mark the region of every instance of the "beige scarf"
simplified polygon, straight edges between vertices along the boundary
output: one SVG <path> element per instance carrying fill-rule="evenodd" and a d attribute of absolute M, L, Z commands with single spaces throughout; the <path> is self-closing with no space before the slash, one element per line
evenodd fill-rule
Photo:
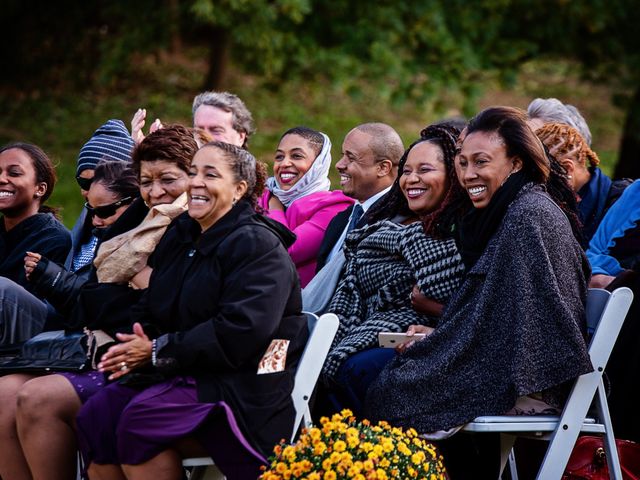
<path fill-rule="evenodd" d="M 148 258 L 155 248 L 160 239 L 173 219 L 187 210 L 187 194 L 185 192 L 172 203 L 152 207 L 145 219 L 135 228 L 101 244 L 94 261 L 97 271 L 98 281 L 102 283 L 120 283 L 127 282 L 145 267 Z"/>

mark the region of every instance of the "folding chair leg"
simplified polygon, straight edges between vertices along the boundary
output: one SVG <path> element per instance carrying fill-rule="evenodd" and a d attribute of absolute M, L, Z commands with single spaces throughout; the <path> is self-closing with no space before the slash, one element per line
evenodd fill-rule
<path fill-rule="evenodd" d="M 603 383 L 601 381 L 597 390 L 597 403 L 598 415 L 605 427 L 605 440 L 604 438 L 605 449 L 609 472 L 612 473 L 615 480 L 622 480 L 623 478 L 614 434 L 607 401 Z"/>
<path fill-rule="evenodd" d="M 501 477 L 503 473 L 507 462 L 513 454 L 513 448 L 516 438 L 515 436 L 507 434 L 500 433 L 500 445 L 501 453 L 500 474 Z"/>
<path fill-rule="evenodd" d="M 511 480 L 518 480 L 517 466 L 516 463 L 515 454 L 513 448 L 509 454 L 508 461 L 509 459 L 509 466 L 511 478 Z"/>

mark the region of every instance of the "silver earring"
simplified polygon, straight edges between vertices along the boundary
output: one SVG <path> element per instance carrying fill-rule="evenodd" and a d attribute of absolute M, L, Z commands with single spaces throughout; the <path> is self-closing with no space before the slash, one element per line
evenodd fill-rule
<path fill-rule="evenodd" d="M 233 198 L 232 205 L 235 206 L 237 202 L 237 199 L 235 198 Z"/>

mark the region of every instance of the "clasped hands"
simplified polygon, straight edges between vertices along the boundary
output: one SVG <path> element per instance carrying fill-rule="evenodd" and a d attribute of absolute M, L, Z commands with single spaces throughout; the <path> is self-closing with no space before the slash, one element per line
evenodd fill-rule
<path fill-rule="evenodd" d="M 152 342 L 144 332 L 141 324 L 136 322 L 133 327 L 133 334 L 116 333 L 116 337 L 121 342 L 111 347 L 101 358 L 98 368 L 99 372 L 111 372 L 108 380 L 115 380 L 130 372 L 132 370 L 149 363 L 152 355 Z"/>

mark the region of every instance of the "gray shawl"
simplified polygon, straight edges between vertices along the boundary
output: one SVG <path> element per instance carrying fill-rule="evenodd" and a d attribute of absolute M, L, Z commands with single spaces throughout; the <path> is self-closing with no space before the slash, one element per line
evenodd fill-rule
<path fill-rule="evenodd" d="M 416 283 L 424 295 L 445 304 L 461 282 L 464 270 L 454 239 L 436 240 L 426 235 L 421 221 L 405 226 L 389 221 L 384 221 L 352 231 L 347 238 L 344 248 L 346 260 L 343 274 L 327 311 L 337 314 L 340 320 L 340 326 L 324 365 L 323 374 L 327 377 L 332 377 L 347 358 L 357 352 L 377 346 L 377 334 L 382 331 L 402 332 L 406 330 L 410 324 L 434 325 L 436 320 L 417 313 L 412 307 L 409 294 Z"/>
<path fill-rule="evenodd" d="M 544 401 L 554 406 L 562 404 L 567 381 L 592 370 L 584 338 L 586 293 L 589 268 L 585 255 L 573 235 L 566 216 L 541 188 L 528 184 L 510 206 L 499 229 L 476 264 L 469 272 L 460 290 L 451 298 L 434 333 L 394 359 L 369 388 L 365 412 L 371 420 L 385 419 L 394 425 L 416 428 L 419 432 L 432 432 L 463 424 L 480 415 L 500 415 L 512 408 L 520 396 L 542 392 Z"/>

